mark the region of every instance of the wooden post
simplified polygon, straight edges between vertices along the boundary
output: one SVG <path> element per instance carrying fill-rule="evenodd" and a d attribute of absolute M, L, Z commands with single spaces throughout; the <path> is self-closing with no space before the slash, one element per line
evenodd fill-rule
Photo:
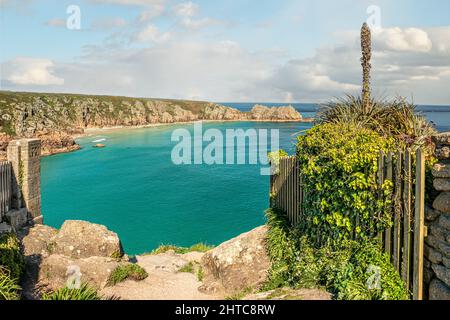
<path fill-rule="evenodd" d="M 385 251 L 390 257 L 392 262 L 392 228 L 387 228 L 385 232 Z M 387 157 L 387 161 L 386 166 L 387 164 L 386 176 L 386 180 L 389 180 L 393 182 L 393 153 L 389 152 Z M 392 215 L 392 209 L 389 213 Z"/>
<path fill-rule="evenodd" d="M 424 211 L 425 189 L 425 158 L 421 149 L 419 148 L 416 155 L 416 186 L 415 209 L 414 238 L 414 253 L 413 296 L 413 300 L 423 300 L 423 276 L 424 242 Z"/>
<path fill-rule="evenodd" d="M 397 271 L 400 271 L 401 251 L 401 246 L 400 248 L 401 240 L 401 225 L 400 225 L 402 213 L 402 167 L 403 153 L 398 151 L 397 157 L 395 175 L 395 193 L 394 222 L 393 245 L 393 258 L 394 266 Z"/>
<path fill-rule="evenodd" d="M 411 216 L 412 180 L 412 169 L 411 150 L 407 149 L 405 153 L 404 166 L 404 187 L 403 206 L 404 210 L 403 225 L 403 246 L 402 269 L 402 273 L 401 271 L 402 278 L 408 290 L 410 290 L 410 282 L 411 252 Z"/>
<path fill-rule="evenodd" d="M 380 191 L 379 196 L 378 194 L 379 200 L 381 200 L 383 199 L 383 192 L 381 189 L 384 182 L 384 161 L 385 155 L 383 151 L 381 149 L 378 162 L 378 180 Z M 383 233 L 381 232 L 378 233 L 378 239 L 381 246 L 383 243 Z M 381 217 L 381 211 L 379 214 L 379 220 Z"/>

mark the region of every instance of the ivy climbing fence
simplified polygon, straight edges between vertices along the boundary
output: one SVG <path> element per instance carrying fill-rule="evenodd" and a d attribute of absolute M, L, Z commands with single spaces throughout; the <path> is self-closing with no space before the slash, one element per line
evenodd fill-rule
<path fill-rule="evenodd" d="M 422 300 L 423 296 L 424 239 L 427 231 L 424 224 L 425 206 L 425 157 L 423 151 L 419 148 L 415 154 L 411 150 L 407 149 L 401 152 L 393 153 L 380 153 L 378 163 L 378 182 L 381 187 L 389 179 L 393 185 L 392 203 L 389 207 L 393 222 L 393 226 L 380 233 L 377 236 L 384 250 L 391 258 L 392 263 L 401 276 L 405 284 L 409 289 L 414 300 Z M 271 206 L 285 212 L 291 224 L 296 227 L 301 222 L 303 211 L 303 202 L 307 194 L 302 183 L 302 176 L 296 156 L 280 158 L 278 170 L 270 179 Z M 378 197 L 384 197 L 384 193 L 380 193 Z"/>

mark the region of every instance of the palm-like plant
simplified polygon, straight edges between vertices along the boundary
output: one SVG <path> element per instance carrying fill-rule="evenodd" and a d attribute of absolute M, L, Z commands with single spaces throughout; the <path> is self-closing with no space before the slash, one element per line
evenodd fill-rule
<path fill-rule="evenodd" d="M 385 99 L 375 99 L 371 97 L 370 75 L 371 69 L 371 30 L 365 22 L 361 30 L 361 46 L 362 54 L 361 63 L 363 71 L 363 76 L 362 95 L 357 97 L 348 95 L 344 98 L 322 104 L 318 114 L 318 121 L 324 123 L 337 123 L 341 122 L 350 123 L 357 126 L 374 130 L 384 136 L 394 137 L 402 145 L 414 148 L 421 146 L 431 146 L 431 141 L 430 137 L 436 133 L 436 131 L 431 123 L 422 115 L 416 112 L 416 106 L 399 97 L 391 100 Z"/>
<path fill-rule="evenodd" d="M 361 61 L 363 72 L 362 101 L 365 112 L 369 112 L 371 108 L 371 99 L 370 95 L 371 95 L 370 83 L 371 59 L 372 55 L 371 50 L 371 33 L 370 29 L 366 23 L 364 23 L 361 30 L 361 44 L 362 56 Z"/>

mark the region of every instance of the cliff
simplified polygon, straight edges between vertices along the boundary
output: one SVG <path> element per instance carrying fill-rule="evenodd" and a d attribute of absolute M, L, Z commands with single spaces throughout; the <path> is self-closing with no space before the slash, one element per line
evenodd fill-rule
<path fill-rule="evenodd" d="M 202 120 L 229 121 L 307 121 L 292 106 L 273 108 L 257 105 L 249 112 L 242 112 L 236 109 L 210 102 L 156 99 L 136 98 L 109 96 L 94 96 L 67 94 L 29 93 L 19 92 L 0 91 L 0 151 L 3 151 L 3 145 L 12 137 L 40 137 L 43 141 L 43 154 L 48 154 L 76 150 L 78 146 L 74 143 L 73 135 L 80 134 L 87 128 L 98 128 L 122 126 L 143 126 L 152 124 L 186 122 Z"/>

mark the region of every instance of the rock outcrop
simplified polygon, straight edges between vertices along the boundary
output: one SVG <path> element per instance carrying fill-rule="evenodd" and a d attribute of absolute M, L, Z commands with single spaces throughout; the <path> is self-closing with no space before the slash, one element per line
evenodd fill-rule
<path fill-rule="evenodd" d="M 94 256 L 100 257 L 115 258 L 123 256 L 123 251 L 120 240 L 117 234 L 108 230 L 105 226 L 82 221 L 69 221 L 64 222 L 60 230 L 51 240 L 49 244 L 51 253 L 64 255 L 68 257 L 77 258 L 86 258 Z"/>
<path fill-rule="evenodd" d="M 42 292 L 53 291 L 65 286 L 71 277 L 79 277 L 81 282 L 88 282 L 99 290 L 106 286 L 110 275 L 118 265 L 128 263 L 127 258 L 123 256 L 122 248 L 118 236 L 103 226 L 82 221 L 66 221 L 60 231 L 44 225 L 36 225 L 23 230 L 19 233 L 25 258 L 26 270 L 23 282 L 24 296 L 30 299 L 38 298 Z"/>
<path fill-rule="evenodd" d="M 203 120 L 220 121 L 311 121 L 311 119 L 303 119 L 300 113 L 291 106 L 270 108 L 265 106 L 257 105 L 249 112 L 243 112 L 236 109 L 213 103 L 196 101 L 168 100 L 147 99 L 105 96 L 94 96 L 63 94 L 45 94 L 12 92 L 0 91 L 0 134 L 0 158 L 8 143 L 13 137 L 42 138 L 43 155 L 73 151 L 79 149 L 72 136 L 82 133 L 86 128 L 101 128 L 123 126 L 143 126 L 153 124 L 165 124 Z"/>
<path fill-rule="evenodd" d="M 239 292 L 248 288 L 258 288 L 267 278 L 268 270 L 270 266 L 270 260 L 267 253 L 266 246 L 266 238 L 267 228 L 263 226 L 241 235 L 231 240 L 226 242 L 206 253 L 202 259 L 202 264 L 205 270 L 205 279 L 201 290 L 205 292 L 224 292 L 228 294 L 234 294 Z"/>

